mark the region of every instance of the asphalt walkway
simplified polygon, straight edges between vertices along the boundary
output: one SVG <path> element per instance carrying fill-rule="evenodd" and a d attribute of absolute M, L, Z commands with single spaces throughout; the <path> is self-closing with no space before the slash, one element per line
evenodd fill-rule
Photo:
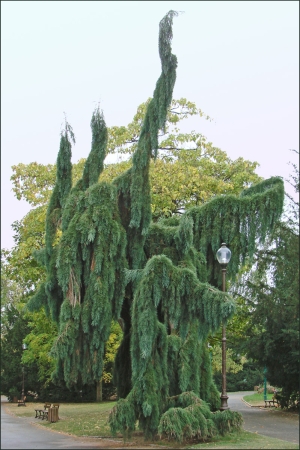
<path fill-rule="evenodd" d="M 47 430 L 34 425 L 31 418 L 20 418 L 10 415 L 5 409 L 5 405 L 6 397 L 1 396 L 1 449 L 88 449 L 118 447 L 118 440 L 103 439 L 79 438 Z M 244 421 L 244 430 L 299 444 L 299 418 L 297 414 L 286 413 L 269 409 L 251 407 L 242 401 L 242 397 L 254 392 L 237 392 L 235 393 L 229 393 L 228 405 L 230 409 L 238 411 L 243 415 Z M 124 449 L 123 442 L 119 441 L 119 447 Z"/>
<path fill-rule="evenodd" d="M 81 439 L 50 431 L 31 424 L 32 419 L 28 418 L 19 418 L 7 413 L 5 406 L 5 400 L 3 403 L 1 395 L 1 449 L 94 449 L 100 447 L 95 443 L 91 443 L 85 439 Z"/>
<path fill-rule="evenodd" d="M 248 392 L 244 392 L 228 393 L 229 398 L 228 403 L 229 408 L 233 410 L 238 411 L 242 414 L 244 421 L 244 428 L 245 430 L 269 437 L 275 438 L 299 444 L 299 415 L 295 413 L 284 412 L 270 408 L 251 407 L 241 400 L 244 396 L 253 394 L 253 390 Z"/>

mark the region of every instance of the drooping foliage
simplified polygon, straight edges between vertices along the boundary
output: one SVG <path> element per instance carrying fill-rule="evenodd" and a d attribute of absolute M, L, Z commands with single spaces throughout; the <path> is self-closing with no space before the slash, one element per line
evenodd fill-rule
<path fill-rule="evenodd" d="M 189 209 L 182 215 L 152 223 L 149 171 L 151 158 L 156 158 L 158 147 L 158 133 L 164 127 L 171 101 L 176 75 L 177 58 L 171 53 L 172 23 L 175 12 L 171 10 L 159 24 L 159 50 L 162 66 L 162 72 L 147 108 L 130 168 L 110 183 L 101 180 L 107 136 L 104 118 L 97 107 L 92 119 L 92 150 L 85 164 L 82 177 L 66 196 L 58 197 L 57 193 L 66 192 L 57 181 L 50 201 L 46 229 L 47 275 L 52 283 L 46 284 L 29 304 L 30 309 L 41 305 L 39 298 L 47 294 L 47 305 L 58 322 L 59 332 L 52 351 L 57 360 L 56 378 L 63 377 L 70 387 L 80 381 L 88 384 L 99 380 L 102 374 L 104 350 L 112 318 L 122 323 L 123 337 L 115 362 L 115 378 L 120 399 L 110 415 L 111 431 L 131 434 L 138 422 L 146 437 L 152 437 L 159 431 L 180 440 L 188 436 L 210 437 L 225 422 L 239 428 L 240 418 L 229 412 L 214 421 L 210 411 L 219 408 L 218 394 L 212 379 L 210 360 L 205 340 L 210 332 L 215 332 L 234 312 L 234 303 L 229 295 L 219 291 L 214 253 L 225 239 L 235 255 L 230 273 L 232 278 L 247 255 L 251 257 L 256 241 L 263 241 L 271 231 L 282 210 L 283 184 L 281 179 L 272 179 L 248 190 L 241 197 L 229 196 L 216 197 L 206 204 Z M 187 395 L 191 403 L 182 401 L 183 392 L 192 392 Z M 59 287 L 59 295 L 54 296 L 52 286 Z M 172 403 L 173 396 L 179 396 L 178 402 Z"/>
<path fill-rule="evenodd" d="M 299 365 L 300 357 L 299 334 L 299 204 L 296 197 L 299 193 L 299 168 L 295 163 L 294 173 L 290 175 L 291 184 L 294 189 L 294 196 L 286 195 L 289 199 L 284 217 L 277 223 L 273 233 L 260 248 L 255 251 L 253 267 L 236 281 L 233 294 L 237 297 L 239 308 L 244 316 L 244 324 L 241 336 L 234 336 L 234 343 L 238 352 L 246 354 L 262 371 L 266 369 L 267 381 L 277 388 L 281 407 L 295 407 L 299 398 Z M 274 354 L 280 363 L 279 365 L 274 362 Z"/>
<path fill-rule="evenodd" d="M 56 183 L 51 196 L 47 210 L 46 219 L 45 248 L 36 252 L 36 258 L 46 269 L 47 274 L 46 281 L 42 283 L 41 287 L 31 301 L 30 308 L 32 309 L 44 306 L 47 312 L 51 312 L 52 319 L 58 321 L 60 307 L 62 302 L 62 290 L 58 283 L 56 266 L 57 250 L 57 243 L 61 229 L 62 211 L 71 188 L 72 182 L 71 141 L 75 142 L 75 137 L 71 126 L 65 120 L 65 126 L 61 133 L 60 146 L 57 159 L 57 164 Z"/>
<path fill-rule="evenodd" d="M 118 214 L 115 187 L 106 183 L 97 183 L 100 173 L 103 169 L 107 139 L 107 132 L 102 113 L 97 107 L 91 120 L 92 136 L 92 149 L 84 167 L 83 176 L 71 190 L 65 203 L 63 212 L 59 211 L 61 224 L 62 236 L 55 255 L 55 270 L 51 272 L 61 290 L 61 303 L 51 297 L 49 301 L 51 310 L 58 306 L 59 319 L 59 336 L 54 345 L 52 353 L 57 359 L 57 376 L 63 375 L 68 385 L 76 384 L 78 379 L 87 385 L 101 379 L 105 344 L 109 336 L 111 320 L 119 318 L 124 289 L 125 245 L 125 233 L 118 220 Z M 54 232 L 46 225 L 46 246 Z M 50 200 L 50 205 L 56 197 L 57 184 Z M 59 175 L 59 164 L 57 164 L 57 178 Z"/>
<path fill-rule="evenodd" d="M 242 417 L 238 412 L 226 411 L 222 412 L 218 411 L 211 413 L 209 405 L 198 397 L 192 392 L 184 392 L 181 394 L 170 398 L 167 406 L 167 410 L 161 417 L 158 429 L 160 435 L 166 435 L 169 439 L 173 438 L 180 442 L 185 439 L 196 438 L 202 441 L 208 438 L 212 438 L 219 435 L 223 435 L 231 431 L 240 429 L 242 425 Z"/>
<path fill-rule="evenodd" d="M 282 214 L 284 197 L 283 182 L 280 177 L 273 177 L 241 192 L 240 197 L 230 195 L 217 197 L 201 207 L 190 208 L 185 215 L 192 217 L 194 225 L 194 246 L 205 255 L 209 269 L 208 280 L 215 285 L 220 285 L 220 268 L 215 256 L 221 241 L 230 243 L 230 248 L 232 252 L 232 256 L 228 270 L 228 274 L 231 278 L 237 273 L 241 264 L 245 264 L 246 256 L 251 260 L 258 245 L 265 241 L 267 233 L 271 231 Z"/>

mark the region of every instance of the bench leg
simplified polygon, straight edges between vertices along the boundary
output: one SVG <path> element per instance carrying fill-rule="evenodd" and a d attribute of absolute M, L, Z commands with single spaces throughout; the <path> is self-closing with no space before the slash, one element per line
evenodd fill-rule
<path fill-rule="evenodd" d="M 42 411 L 42 420 L 46 419 L 47 421 L 48 417 L 48 411 Z"/>
<path fill-rule="evenodd" d="M 272 400 L 265 400 L 265 407 L 271 407 L 272 402 L 274 407 L 275 405 L 273 400 Z"/>

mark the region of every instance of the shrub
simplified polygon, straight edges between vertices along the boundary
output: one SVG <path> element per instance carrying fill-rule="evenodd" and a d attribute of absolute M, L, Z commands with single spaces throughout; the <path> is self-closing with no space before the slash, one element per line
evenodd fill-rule
<path fill-rule="evenodd" d="M 165 413 L 161 417 L 158 429 L 159 435 L 166 435 L 170 439 L 174 439 L 180 442 L 185 439 L 196 437 L 200 437 L 203 439 L 207 438 L 208 432 L 207 422 L 198 405 L 191 405 L 190 407 L 184 408 L 171 408 Z"/>
<path fill-rule="evenodd" d="M 186 439 L 193 438 L 197 438 L 203 440 L 214 437 L 220 434 L 222 435 L 234 430 L 239 430 L 242 424 L 242 417 L 239 413 L 230 411 L 218 412 L 212 413 L 207 403 L 199 398 L 192 392 L 185 392 L 177 396 L 171 397 L 167 407 L 169 408 L 161 417 L 159 424 L 158 431 L 161 436 L 164 435 L 170 439 L 174 439 L 180 442 Z"/>
<path fill-rule="evenodd" d="M 246 362 L 243 367 L 242 371 L 235 373 L 228 372 L 226 375 L 227 392 L 234 392 L 239 391 L 254 390 L 254 386 L 258 386 L 262 384 L 264 379 L 264 375 L 262 370 L 261 370 L 251 362 Z M 214 375 L 214 380 L 217 387 L 221 390 L 222 382 L 222 373 L 217 371 Z"/>
<path fill-rule="evenodd" d="M 235 431 L 239 431 L 241 428 L 243 423 L 243 419 L 241 414 L 235 411 L 227 410 L 223 411 L 218 411 L 214 413 L 212 413 L 214 422 L 218 431 L 222 436 L 230 432 Z"/>

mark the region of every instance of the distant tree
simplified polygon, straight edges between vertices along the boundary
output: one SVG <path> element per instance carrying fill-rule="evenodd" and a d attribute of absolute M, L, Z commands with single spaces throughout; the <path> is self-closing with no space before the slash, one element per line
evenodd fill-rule
<path fill-rule="evenodd" d="M 22 344 L 25 337 L 29 333 L 29 328 L 27 322 L 22 313 L 18 310 L 14 304 L 8 304 L 2 311 L 2 317 L 4 316 L 5 324 L 1 323 L 2 327 L 1 334 L 1 392 L 5 395 L 11 397 L 17 394 L 18 397 L 21 398 L 22 386 L 22 365 L 21 361 L 22 355 Z M 31 374 L 26 367 L 25 390 L 32 389 L 36 384 Z"/>
<path fill-rule="evenodd" d="M 299 281 L 299 204 L 293 196 L 289 196 L 290 202 L 286 214 L 282 221 L 278 222 L 271 237 L 255 253 L 254 265 L 251 271 L 245 273 L 235 290 L 240 306 L 240 310 L 244 315 L 242 335 L 236 341 L 242 351 L 259 364 L 262 370 L 266 366 L 268 381 L 275 386 L 282 389 L 282 406 L 288 406 L 290 399 L 299 396 Z M 295 194 L 299 193 L 299 169 L 294 164 L 294 173 L 290 176 L 290 180 L 295 190 Z"/>

